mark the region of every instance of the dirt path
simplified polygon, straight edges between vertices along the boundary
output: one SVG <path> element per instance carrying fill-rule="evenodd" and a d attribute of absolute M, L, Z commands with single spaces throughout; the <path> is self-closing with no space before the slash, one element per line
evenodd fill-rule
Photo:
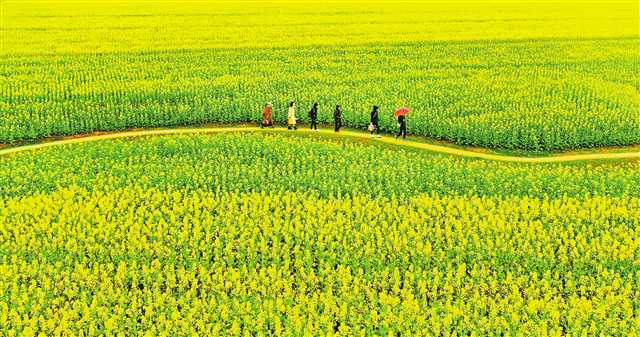
<path fill-rule="evenodd" d="M 371 141 L 419 149 L 471 158 L 476 158 L 497 161 L 529 163 L 548 163 L 578 161 L 620 159 L 640 159 L 640 152 L 602 153 L 595 153 L 556 155 L 541 157 L 522 157 L 478 152 L 438 145 L 417 142 L 409 140 L 405 141 L 397 140 L 389 136 L 371 139 L 368 133 L 352 131 L 341 131 L 338 135 L 348 137 L 371 140 Z M 131 131 L 88 136 L 54 141 L 10 148 L 0 149 L 0 156 L 60 145 L 81 143 L 101 140 L 142 136 L 215 133 L 230 132 L 281 132 L 329 135 L 336 135 L 332 130 L 321 130 L 315 134 L 308 130 L 289 131 L 285 128 L 261 129 L 257 127 L 215 127 L 213 128 L 186 128 Z"/>

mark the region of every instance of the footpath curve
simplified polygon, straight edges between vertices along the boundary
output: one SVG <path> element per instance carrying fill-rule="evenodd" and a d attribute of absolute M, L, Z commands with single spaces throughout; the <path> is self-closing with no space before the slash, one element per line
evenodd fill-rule
<path fill-rule="evenodd" d="M 293 131 L 282 128 L 265 128 L 240 126 L 238 127 L 183 128 L 161 129 L 117 132 L 66 139 L 2 149 L 0 149 L 0 156 L 50 147 L 59 145 L 80 143 L 112 139 L 147 136 L 168 135 L 201 134 L 231 132 L 288 132 L 292 134 L 300 133 L 332 135 L 370 140 L 374 142 L 389 144 L 464 157 L 507 162 L 534 163 L 549 163 L 598 160 L 625 159 L 640 159 L 640 152 L 602 153 L 596 153 L 557 155 L 541 157 L 523 157 L 497 154 L 485 153 L 439 145 L 418 142 L 409 140 L 405 141 L 397 140 L 391 136 L 385 136 L 371 139 L 368 133 L 345 130 L 337 134 L 330 130 L 320 130 L 316 132 L 312 132 L 308 129 Z"/>

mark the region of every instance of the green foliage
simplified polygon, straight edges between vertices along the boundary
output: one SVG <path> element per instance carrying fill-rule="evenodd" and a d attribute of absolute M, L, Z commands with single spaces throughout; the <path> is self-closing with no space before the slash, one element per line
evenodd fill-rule
<path fill-rule="evenodd" d="M 359 336 L 363 335 L 536 336 L 586 335 L 633 336 L 638 329 L 640 236 L 639 162 L 635 161 L 593 165 L 537 165 L 509 164 L 393 149 L 380 145 L 364 145 L 339 139 L 276 134 L 233 134 L 170 136 L 112 140 L 48 148 L 0 157 L 0 321 L 0 335 L 169 336 L 179 335 L 222 336 Z"/>
<path fill-rule="evenodd" d="M 85 4 L 7 5 L 7 28 L 3 33 L 5 50 L 0 61 L 0 144 L 55 135 L 130 128 L 217 122 L 258 122 L 263 103 L 273 101 L 276 121 L 284 122 L 287 102 L 296 101 L 302 118 L 314 102 L 320 102 L 319 121 L 331 123 L 334 104 L 343 106 L 343 123 L 349 127 L 366 128 L 372 104 L 381 106 L 381 130 L 395 131 L 392 109 L 404 104 L 413 108 L 407 128 L 413 133 L 466 145 L 539 151 L 640 143 L 640 102 L 638 74 L 640 40 L 637 35 L 637 3 L 525 5 L 502 3 L 499 11 L 482 4 L 369 4 L 364 12 L 359 4 L 307 4 L 283 3 L 278 5 L 222 3 L 208 4 L 161 4 L 134 9 L 122 4 Z M 193 25 L 210 17 L 215 25 Z M 87 15 L 99 11 L 103 16 Z"/>
<path fill-rule="evenodd" d="M 640 169 L 638 161 L 597 164 L 520 164 L 464 159 L 452 156 L 390 148 L 383 145 L 365 145 L 346 140 L 287 135 L 244 133 L 136 138 L 129 140 L 113 140 L 46 148 L 32 154 L 26 153 L 0 158 L 0 195 L 21 195 L 76 186 L 87 189 L 126 188 L 133 186 L 180 189 L 198 189 L 212 191 L 314 191 L 324 196 L 352 194 L 383 195 L 411 195 L 434 192 L 440 194 L 502 196 L 513 195 L 543 197 L 602 195 L 626 195 L 640 196 Z"/>

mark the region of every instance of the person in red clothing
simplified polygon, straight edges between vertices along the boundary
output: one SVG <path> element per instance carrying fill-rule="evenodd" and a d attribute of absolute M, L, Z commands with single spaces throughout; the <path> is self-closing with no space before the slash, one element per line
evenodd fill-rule
<path fill-rule="evenodd" d="M 267 102 L 262 112 L 262 121 L 261 126 L 262 128 L 267 127 L 272 127 L 273 125 L 273 117 L 272 106 L 271 102 Z"/>

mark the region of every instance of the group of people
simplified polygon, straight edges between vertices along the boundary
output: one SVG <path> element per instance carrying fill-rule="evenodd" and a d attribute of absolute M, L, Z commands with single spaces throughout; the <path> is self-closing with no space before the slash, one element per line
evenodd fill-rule
<path fill-rule="evenodd" d="M 370 123 L 368 129 L 370 133 L 371 137 L 381 137 L 379 130 L 379 107 L 374 104 L 370 116 Z M 267 102 L 264 107 L 262 113 L 262 118 L 261 127 L 274 127 L 272 102 Z M 297 125 L 299 121 L 296 117 L 296 106 L 295 102 L 290 102 L 288 107 L 287 120 L 288 129 L 293 130 L 297 130 Z M 308 113 L 310 129 L 313 131 L 318 131 L 318 125 L 317 121 L 318 115 L 318 103 L 314 103 L 311 109 Z M 335 132 L 339 132 L 342 125 L 342 111 L 340 105 L 336 105 L 333 116 L 334 118 L 334 128 Z M 397 115 L 399 131 L 395 138 L 402 136 L 403 140 L 407 136 L 406 122 L 406 115 Z"/>

